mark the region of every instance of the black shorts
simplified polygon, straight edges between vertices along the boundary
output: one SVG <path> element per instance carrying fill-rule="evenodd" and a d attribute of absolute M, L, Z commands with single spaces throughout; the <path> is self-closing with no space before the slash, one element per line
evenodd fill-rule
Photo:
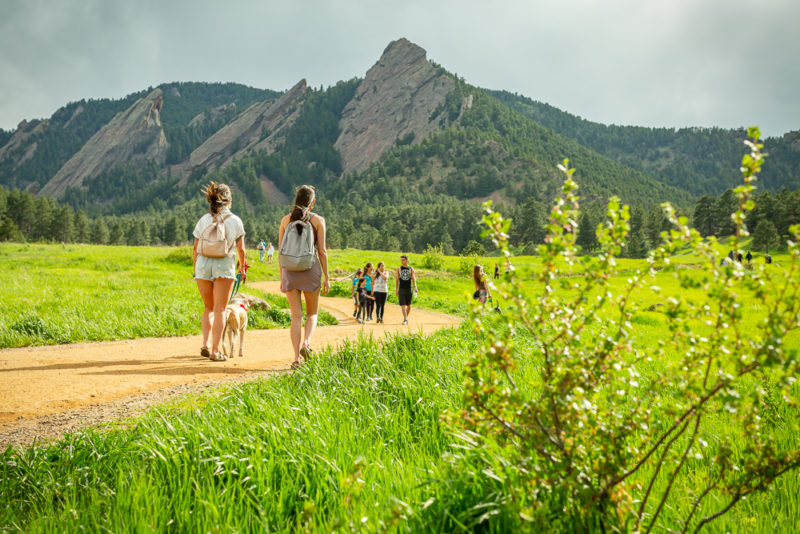
<path fill-rule="evenodd" d="M 413 293 L 411 289 L 398 289 L 398 301 L 399 305 L 404 306 L 411 306 L 413 298 Z"/>

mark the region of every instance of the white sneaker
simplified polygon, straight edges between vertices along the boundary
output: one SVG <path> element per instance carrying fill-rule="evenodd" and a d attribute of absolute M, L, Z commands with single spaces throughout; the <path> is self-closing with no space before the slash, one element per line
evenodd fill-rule
<path fill-rule="evenodd" d="M 404 320 L 402 323 L 402 325 L 406 325 L 408 324 L 408 320 Z"/>

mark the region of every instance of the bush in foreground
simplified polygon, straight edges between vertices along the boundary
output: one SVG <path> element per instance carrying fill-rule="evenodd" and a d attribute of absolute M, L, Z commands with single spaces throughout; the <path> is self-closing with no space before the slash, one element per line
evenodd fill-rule
<path fill-rule="evenodd" d="M 719 253 L 666 204 L 665 212 L 676 229 L 662 235 L 663 245 L 649 255 L 650 272 L 633 274 L 623 290 L 615 294 L 608 282 L 629 234 L 628 211 L 613 198 L 609 203 L 606 222 L 596 230 L 601 253 L 595 258 L 579 258 L 575 241 L 579 217 L 576 185 L 566 161 L 560 166 L 567 179 L 551 213 L 546 243 L 539 247 L 543 262 L 535 277 L 542 289 L 535 298 L 527 298 L 515 273 L 499 290 L 508 304 L 500 326 L 481 308 L 472 321 L 483 348 L 467 366 L 465 400 L 468 406 L 453 420 L 463 431 L 462 470 L 498 488 L 499 496 L 486 503 L 485 514 L 513 511 L 517 518 L 516 529 L 534 531 L 649 532 L 666 528 L 676 532 L 698 531 L 751 494 L 768 489 L 777 477 L 800 465 L 800 422 L 795 381 L 800 369 L 797 351 L 783 349 L 783 338 L 800 327 L 800 228 L 793 227 L 794 242 L 789 244 L 791 264 L 780 270 L 762 267 L 747 270 L 740 263 L 721 265 Z M 631 322 L 642 306 L 631 295 L 643 288 L 658 293 L 650 278 L 658 268 L 672 273 L 686 291 L 701 289 L 709 298 L 697 301 L 682 294 L 666 297 L 663 308 L 672 339 L 638 341 Z M 757 129 L 751 129 L 750 152 L 741 163 L 746 184 L 736 189 L 740 208 L 731 216 L 737 230 L 729 244 L 734 251 L 746 233 L 743 223 L 746 212 L 753 209 L 752 186 L 762 162 Z M 509 223 L 487 205 L 484 219 L 488 233 L 507 258 Z M 704 260 L 700 272 L 676 268 L 671 255 L 685 244 Z M 744 303 L 752 303 L 765 314 L 755 329 L 743 321 Z M 541 367 L 535 376 L 519 373 L 522 363 L 533 360 Z M 571 277 L 560 276 L 563 262 L 572 269 Z"/>

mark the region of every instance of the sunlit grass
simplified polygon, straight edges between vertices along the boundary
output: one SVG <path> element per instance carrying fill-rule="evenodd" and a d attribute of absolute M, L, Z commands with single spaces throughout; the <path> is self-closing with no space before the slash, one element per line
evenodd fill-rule
<path fill-rule="evenodd" d="M 178 336 L 199 333 L 203 307 L 192 274 L 191 257 L 187 249 L 163 247 L 132 247 L 72 245 L 10 244 L 0 244 L 0 260 L 4 268 L 0 271 L 0 348 L 21 346 L 152 337 Z M 289 307 L 284 297 L 261 294 L 245 285 L 240 290 L 256 294 L 274 304 L 276 310 L 265 312 L 254 310 L 251 316 L 251 328 L 279 328 L 289 326 L 288 314 L 278 311 Z M 321 314 L 321 324 L 335 324 L 335 319 L 328 314 Z"/>

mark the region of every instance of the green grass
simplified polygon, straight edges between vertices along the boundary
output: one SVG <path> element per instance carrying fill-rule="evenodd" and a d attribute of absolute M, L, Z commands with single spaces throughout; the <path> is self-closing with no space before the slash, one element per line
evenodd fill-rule
<path fill-rule="evenodd" d="M 48 446 L 5 452 L 0 460 L 0 529 L 30 532 L 75 531 L 307 531 L 514 532 L 518 521 L 503 504 L 503 484 L 485 475 L 481 464 L 458 459 L 462 446 L 441 416 L 457 413 L 463 402 L 463 363 L 477 347 L 468 324 L 424 338 L 415 335 L 393 338 L 383 344 L 367 339 L 348 344 L 335 353 L 324 352 L 301 371 L 222 390 L 217 394 L 156 408 L 126 429 L 101 432 L 89 429 Z M 126 288 L 131 314 L 139 301 L 134 286 L 184 292 L 195 321 L 200 312 L 199 297 L 178 251 L 156 248 L 2 245 L 0 251 L 7 272 L 2 275 L 4 306 L 42 303 L 42 310 L 66 310 L 71 299 L 77 317 L 96 305 L 86 273 Z M 710 528 L 710 532 L 800 532 L 800 477 L 793 471 L 777 481 L 768 492 L 751 496 Z M 420 268 L 421 255 L 410 255 L 419 275 L 419 306 L 466 315 L 473 287 L 470 276 L 461 272 L 460 258 L 445 258 L 444 270 L 435 272 Z M 331 267 L 341 274 L 382 259 L 392 268 L 400 264 L 397 252 L 331 251 Z M 670 336 L 664 315 L 657 309 L 634 315 L 635 338 L 644 344 Z M 662 292 L 639 291 L 635 297 L 649 306 L 673 295 L 702 301 L 705 295 L 679 290 L 671 276 L 659 272 L 656 282 Z M 531 392 L 537 387 L 539 364 L 523 354 L 517 383 Z M 704 421 L 700 436 L 709 442 L 732 431 L 723 413 Z M 698 459 L 676 483 L 675 496 L 690 495 L 695 485 L 691 472 L 706 469 L 709 459 Z M 618 290 L 643 262 L 622 259 L 611 287 Z M 256 256 L 251 273 L 252 279 L 277 279 L 277 265 L 259 264 Z M 681 496 L 664 512 L 669 520 L 681 517 L 691 503 Z M 515 258 L 515 266 L 525 276 L 537 266 L 538 257 Z M 742 294 L 742 302 L 749 308 L 745 323 L 755 327 L 762 313 Z M 28 275 L 28 293 L 13 291 L 11 281 Z M 102 272 L 97 265 L 107 259 L 127 268 Z M 798 443 L 800 435 L 777 433 L 782 443 Z M 798 335 L 783 341 L 788 351 L 800 347 Z M 82 289 L 71 295 L 62 282 L 70 279 Z M 641 370 L 645 376 L 658 374 L 660 362 Z M 58 311 L 40 318 L 58 325 Z M 719 508 L 712 498 L 699 513 Z M 491 272 L 496 258 L 480 259 Z M 696 264 L 698 259 L 685 255 L 680 263 Z M 349 282 L 335 286 L 348 297 Z M 538 288 L 532 280 L 525 289 L 534 295 Z M 132 274 L 150 273 L 161 282 Z M 797 417 L 797 412 L 783 411 L 780 417 Z M 10 317 L 4 307 L 3 332 Z M 776 254 L 777 265 L 786 259 Z M 79 295 L 90 297 L 88 306 Z"/>
<path fill-rule="evenodd" d="M 128 247 L 77 245 L 5 244 L 0 244 L 0 260 L 4 268 L 0 272 L 0 348 L 92 341 L 188 335 L 200 333 L 200 318 L 203 308 L 192 274 L 191 259 L 188 249 L 163 247 Z M 289 325 L 289 315 L 279 310 L 289 308 L 283 296 L 266 295 L 245 285 L 241 290 L 263 297 L 277 309 L 266 312 L 253 309 L 250 319 L 252 328 L 281 328 Z M 336 324 L 335 318 L 324 312 L 320 317 L 320 324 Z M 267 274 L 265 267 L 257 266 L 251 280 Z M 253 251 L 247 262 L 257 263 L 257 254 Z"/>

